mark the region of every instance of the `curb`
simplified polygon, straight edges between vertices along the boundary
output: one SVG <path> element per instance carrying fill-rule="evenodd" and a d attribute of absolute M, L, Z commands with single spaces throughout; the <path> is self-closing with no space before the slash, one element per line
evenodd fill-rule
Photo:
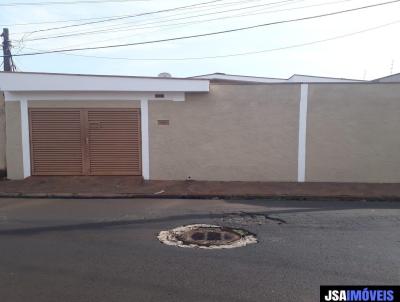
<path fill-rule="evenodd" d="M 60 199 L 152 199 L 214 199 L 237 200 L 237 199 L 258 200 L 300 200 L 309 201 L 324 200 L 331 201 L 335 200 L 344 201 L 400 201 L 400 196 L 360 196 L 338 195 L 259 195 L 245 194 L 241 195 L 219 194 L 159 194 L 137 193 L 98 194 L 88 193 L 8 193 L 0 192 L 0 198 L 37 198 Z"/>

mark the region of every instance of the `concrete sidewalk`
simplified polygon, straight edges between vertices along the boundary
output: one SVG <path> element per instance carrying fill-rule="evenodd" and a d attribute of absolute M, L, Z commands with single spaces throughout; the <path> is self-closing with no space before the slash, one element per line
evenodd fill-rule
<path fill-rule="evenodd" d="M 311 200 L 316 199 L 362 200 L 393 200 L 400 201 L 400 184 L 371 184 L 349 183 L 303 183 L 273 182 L 230 182 L 208 181 L 143 181 L 140 177 L 120 176 L 63 176 L 41 177 L 36 176 L 17 181 L 0 181 L 0 197 L 28 197 L 37 198 L 41 197 L 62 198 L 179 198 L 219 198 L 223 199 L 242 198 L 303 199 Z"/>

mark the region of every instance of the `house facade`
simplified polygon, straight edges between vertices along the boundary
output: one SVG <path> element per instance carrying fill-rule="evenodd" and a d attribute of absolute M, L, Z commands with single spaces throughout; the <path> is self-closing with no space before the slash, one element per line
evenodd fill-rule
<path fill-rule="evenodd" d="M 0 89 L 3 98 L 0 102 L 0 169 L 7 172 L 8 179 L 21 179 L 34 175 L 135 175 L 152 180 L 284 181 L 291 182 L 356 182 L 389 183 L 400 182 L 400 82 L 372 82 L 326 79 L 319 81 L 302 78 L 270 82 L 228 78 L 218 79 L 200 77 L 186 78 L 156 78 L 30 73 L 0 73 Z"/>

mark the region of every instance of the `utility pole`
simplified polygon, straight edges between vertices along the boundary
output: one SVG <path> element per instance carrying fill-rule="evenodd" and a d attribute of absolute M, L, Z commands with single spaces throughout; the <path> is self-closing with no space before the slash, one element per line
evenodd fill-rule
<path fill-rule="evenodd" d="M 3 49 L 3 59 L 4 71 L 13 71 L 12 68 L 13 64 L 12 63 L 12 58 L 11 54 L 9 36 L 9 32 L 8 28 L 3 28 L 3 32 L 1 36 L 3 37 L 3 41 L 2 45 Z"/>

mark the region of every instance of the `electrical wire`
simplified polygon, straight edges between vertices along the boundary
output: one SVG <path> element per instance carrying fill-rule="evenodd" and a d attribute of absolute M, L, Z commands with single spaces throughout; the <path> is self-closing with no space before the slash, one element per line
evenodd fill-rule
<path fill-rule="evenodd" d="M 182 22 L 152 26 L 136 27 L 124 30 L 119 31 L 126 31 L 157 28 L 160 30 L 152 31 L 153 32 L 167 31 L 173 29 L 177 27 L 181 27 L 183 25 L 188 26 L 196 24 L 199 24 L 212 21 L 218 21 L 226 19 L 246 17 L 262 14 L 266 14 L 284 11 L 309 7 L 315 6 L 313 5 L 311 6 L 306 6 L 298 7 L 290 9 L 270 10 L 265 11 L 267 10 L 263 9 L 261 10 L 257 10 L 251 13 L 231 15 L 223 17 L 191 21 L 187 22 Z M 132 35 L 127 36 L 126 34 L 122 36 L 118 36 L 114 38 L 108 39 L 96 40 L 84 43 L 74 44 L 62 47 L 73 47 L 90 44 L 111 41 L 123 39 L 131 37 Z M 352 0 L 342 0 L 326 3 L 327 4 L 342 3 L 340 2 L 354 1 Z M 293 0 L 296 2 L 306 1 L 304 0 Z M 282 6 L 286 4 L 281 4 L 273 7 Z M 317 6 L 322 5 L 326 5 L 324 4 L 318 4 Z M 154 24 L 154 22 L 148 24 Z M 163 27 L 169 27 L 165 29 Z M 146 25 L 146 23 L 142 25 Z"/>
<path fill-rule="evenodd" d="M 172 11 L 179 10 L 183 10 L 192 9 L 196 7 L 198 7 L 205 6 L 205 7 L 221 5 L 221 4 L 216 2 L 222 2 L 226 0 L 210 0 L 212 1 L 203 2 L 184 6 L 167 9 L 148 12 L 138 14 L 134 15 L 124 15 L 126 16 L 111 19 L 109 18 L 105 20 L 98 21 L 72 25 L 64 26 L 60 27 L 56 27 L 44 29 L 28 32 L 22 33 L 23 34 L 22 38 L 18 40 L 16 40 L 17 43 L 22 44 L 27 40 L 29 36 L 37 32 L 52 30 L 70 27 L 78 26 L 82 26 L 88 24 L 98 23 L 108 21 L 125 18 L 130 18 L 134 17 L 154 14 L 159 13 Z M 243 0 L 242 1 L 230 2 L 228 2 L 228 5 L 232 3 L 236 3 L 243 2 Z M 249 1 L 261 1 L 259 0 L 246 0 Z M 213 4 L 211 6 L 211 3 L 215 3 Z M 17 33 L 17 34 L 21 34 L 21 33 Z"/>
<path fill-rule="evenodd" d="M 115 15 L 111 16 L 95 17 L 87 18 L 69 19 L 61 20 L 33 22 L 21 23 L 17 23 L 1 24 L 0 26 L 21 26 L 36 25 L 47 24 L 64 23 L 73 22 L 84 21 L 93 20 L 106 19 L 110 19 L 122 17 L 128 17 L 132 15 L 123 14 L 125 15 Z M 234 2 L 228 2 L 227 4 L 233 3 L 244 2 L 242 1 L 238 1 Z M 249 0 L 246 2 L 255 1 L 261 1 L 259 0 Z M 19 33 L 17 34 L 30 33 L 28 32 L 24 32 L 23 33 Z"/>
<path fill-rule="evenodd" d="M 130 46 L 150 44 L 172 41 L 188 39 L 217 35 L 235 32 L 257 28 L 265 27 L 280 24 L 303 21 L 331 16 L 345 13 L 357 11 L 369 8 L 381 6 L 395 3 L 400 2 L 400 0 L 394 0 L 381 3 L 375 4 L 344 10 L 338 11 L 317 15 L 304 17 L 293 19 L 284 20 L 261 24 L 219 31 L 186 36 L 176 37 L 157 40 L 147 41 L 132 43 L 118 44 L 102 46 L 93 47 L 75 48 L 59 50 L 45 51 L 18 54 L 15 56 L 28 56 L 45 54 L 50 53 L 54 53 L 69 52 L 85 50 L 104 49 Z"/>
<path fill-rule="evenodd" d="M 273 10 L 264 10 L 266 9 L 257 10 L 251 13 L 231 15 L 222 17 L 207 19 L 197 20 L 186 22 L 181 22 L 169 24 L 160 25 L 156 26 L 151 26 L 135 27 L 123 30 L 118 31 L 127 31 L 144 29 L 148 29 L 164 27 L 174 27 L 182 25 L 187 25 L 198 24 L 213 21 L 218 21 L 222 20 L 242 17 L 246 17 L 263 14 L 267 14 L 285 11 L 289 11 L 307 8 L 316 7 L 341 3 L 346 2 L 353 1 L 355 0 L 338 0 L 340 1 L 335 1 L 319 4 L 310 5 L 283 9 Z M 67 46 L 72 47 L 81 45 L 97 43 L 108 41 L 116 40 L 120 40 L 122 38 L 126 38 L 132 35 L 126 36 L 125 34 L 124 36 L 120 36 L 116 38 L 109 39 L 103 40 L 99 40 L 91 41 L 87 43 L 81 43 Z M 160 22 L 154 22 L 150 23 L 141 24 L 144 25 L 158 23 Z M 31 39 L 26 41 L 32 41 Z M 278 6 L 283 6 L 282 4 Z M 298 1 L 304 1 L 300 0 Z"/>
<path fill-rule="evenodd" d="M 81 0 L 79 1 L 59 1 L 37 2 L 32 2 L 6 3 L 0 4 L 0 6 L 4 7 L 23 6 L 38 6 L 57 5 L 61 5 L 82 4 L 99 4 L 103 3 L 128 2 L 149 2 L 154 0 L 97 0 L 89 1 Z"/>
<path fill-rule="evenodd" d="M 160 10 L 141 13 L 138 14 L 128 15 L 112 18 L 108 18 L 104 20 L 101 20 L 83 23 L 49 28 L 36 30 L 35 31 L 27 32 L 30 34 L 39 32 L 56 30 L 74 27 L 81 26 L 96 24 L 100 23 L 107 22 L 124 19 L 129 18 L 144 16 L 161 13 L 167 12 L 184 9 L 195 7 L 211 3 L 220 2 L 225 0 L 211 0 L 213 1 L 209 1 L 195 4 L 177 7 L 166 9 Z"/>
<path fill-rule="evenodd" d="M 138 58 L 118 57 L 114 57 L 100 56 L 79 54 L 65 53 L 57 53 L 58 55 L 62 55 L 78 57 L 101 59 L 112 60 L 140 61 L 181 61 L 194 60 L 217 59 L 226 58 L 259 54 L 277 51 L 303 47 L 327 42 L 345 38 L 364 33 L 376 30 L 400 23 L 400 20 L 395 20 L 395 21 L 353 32 L 318 40 L 285 46 L 260 50 L 250 51 L 238 53 L 234 53 L 223 55 L 208 56 L 196 57 L 172 58 Z M 39 49 L 31 48 L 26 47 L 26 49 L 37 51 L 44 51 Z"/>
<path fill-rule="evenodd" d="M 155 22 L 155 24 L 159 23 L 163 23 L 171 21 L 189 19 L 187 18 L 192 18 L 206 16 L 210 15 L 221 14 L 229 12 L 243 10 L 251 8 L 261 7 L 268 6 L 275 4 L 290 2 L 294 1 L 296 0 L 282 0 L 284 1 L 279 1 L 275 2 L 267 3 L 256 5 L 245 7 L 237 8 L 226 10 L 218 11 L 210 13 L 184 17 L 173 19 Z M 77 32 L 73 33 L 63 34 L 52 36 L 34 38 L 30 39 L 26 39 L 25 41 L 33 41 L 53 39 L 62 38 L 81 35 L 86 35 L 95 33 L 115 31 L 116 30 L 126 28 L 125 26 L 121 27 L 111 28 L 100 30 L 102 29 L 99 29 L 92 31 Z M 154 22 L 152 23 L 146 23 L 143 25 L 154 24 Z"/>

